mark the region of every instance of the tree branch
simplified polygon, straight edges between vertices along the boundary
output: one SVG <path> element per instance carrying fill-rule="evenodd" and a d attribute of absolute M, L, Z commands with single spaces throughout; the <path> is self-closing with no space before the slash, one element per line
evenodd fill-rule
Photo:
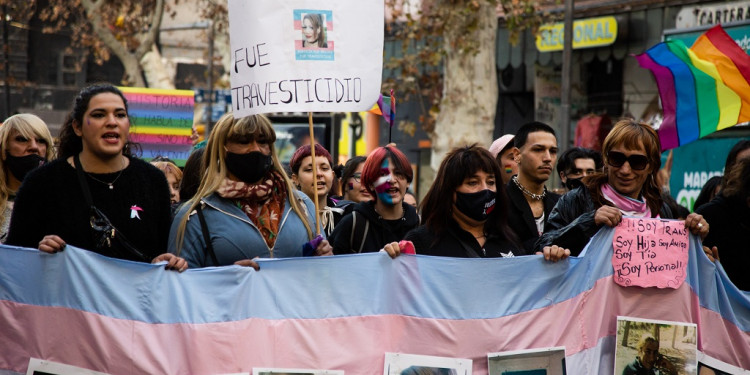
<path fill-rule="evenodd" d="M 98 10 L 104 2 L 103 0 L 81 0 L 81 3 L 95 33 L 102 41 L 121 61 L 127 68 L 129 60 L 134 58 L 124 44 L 120 43 L 109 29 L 101 23 L 103 18 Z M 126 70 L 129 80 L 137 86 L 142 87 L 146 85 L 139 73 Z"/>
<path fill-rule="evenodd" d="M 156 0 L 156 4 L 151 16 L 150 28 L 138 47 L 135 52 L 135 57 L 140 61 L 146 53 L 150 51 L 159 33 L 164 11 L 164 0 Z"/>

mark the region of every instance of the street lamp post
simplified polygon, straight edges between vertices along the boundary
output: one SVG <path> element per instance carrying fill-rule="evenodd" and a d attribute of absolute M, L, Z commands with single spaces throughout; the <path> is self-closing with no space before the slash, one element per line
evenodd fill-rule
<path fill-rule="evenodd" d="M 9 16 L 7 4 L 3 4 L 2 8 L 3 26 L 3 47 L 4 69 L 4 80 L 5 102 L 5 112 L 3 118 L 8 118 L 11 113 L 11 95 L 9 82 L 10 76 L 10 65 L 9 52 L 10 48 L 9 43 L 9 26 L 10 16 Z"/>
<path fill-rule="evenodd" d="M 570 117 L 571 107 L 570 103 L 571 99 L 572 51 L 574 4 L 574 0 L 565 0 L 564 27 L 564 42 L 561 83 L 561 125 L 560 123 L 561 134 L 559 147 L 561 152 L 567 150 L 570 146 Z"/>

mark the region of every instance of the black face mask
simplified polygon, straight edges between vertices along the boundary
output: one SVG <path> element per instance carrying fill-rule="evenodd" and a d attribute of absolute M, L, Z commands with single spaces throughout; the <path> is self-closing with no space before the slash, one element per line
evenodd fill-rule
<path fill-rule="evenodd" d="M 455 205 L 458 210 L 465 215 L 470 218 L 477 221 L 485 221 L 492 211 L 494 210 L 496 201 L 496 192 L 495 192 L 488 189 L 474 193 L 468 193 L 456 192 L 456 200 Z"/>
<path fill-rule="evenodd" d="M 254 151 L 249 153 L 239 154 L 228 152 L 226 154 L 225 160 L 228 171 L 238 178 L 243 182 L 252 184 L 256 183 L 264 177 L 270 170 L 273 164 L 271 155 L 265 155 L 259 151 Z"/>
<path fill-rule="evenodd" d="M 23 181 L 26 175 L 31 171 L 39 167 L 45 163 L 46 159 L 36 154 L 31 154 L 20 157 L 16 157 L 8 154 L 5 161 L 10 171 L 19 181 Z"/>
<path fill-rule="evenodd" d="M 582 178 L 567 178 L 566 182 L 564 183 L 565 187 L 569 190 L 573 190 L 578 187 L 583 185 Z"/>

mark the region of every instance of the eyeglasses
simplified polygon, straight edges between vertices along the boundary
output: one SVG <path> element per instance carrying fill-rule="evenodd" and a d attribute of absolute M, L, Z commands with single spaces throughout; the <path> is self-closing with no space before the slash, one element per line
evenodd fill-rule
<path fill-rule="evenodd" d="M 607 154 L 608 164 L 613 167 L 618 168 L 623 166 L 626 161 L 629 163 L 630 167 L 634 170 L 645 170 L 649 163 L 649 159 L 644 155 L 635 154 L 628 156 L 620 152 L 614 151 L 609 151 Z"/>
<path fill-rule="evenodd" d="M 360 183 L 361 179 L 361 173 L 356 173 L 352 175 L 352 178 L 356 181 L 354 182 Z"/>

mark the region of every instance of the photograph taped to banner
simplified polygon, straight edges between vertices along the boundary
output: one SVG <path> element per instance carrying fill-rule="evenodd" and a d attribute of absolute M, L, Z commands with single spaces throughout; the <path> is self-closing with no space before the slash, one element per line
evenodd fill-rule
<path fill-rule="evenodd" d="M 692 323 L 675 322 L 618 316 L 617 321 L 617 327 L 614 374 L 633 375 L 643 373 L 643 371 L 659 374 L 680 374 L 693 375 L 697 374 L 697 325 Z"/>
<path fill-rule="evenodd" d="M 333 30 L 333 14 L 331 10 L 323 10 L 295 9 L 293 13 L 294 17 L 294 29 L 301 33 L 301 40 L 295 40 L 295 56 L 296 60 L 323 60 L 334 61 L 334 42 L 331 38 L 331 34 Z"/>
<path fill-rule="evenodd" d="M 472 375 L 472 360 L 468 359 L 454 358 L 433 356 L 397 353 L 385 353 L 384 375 Z"/>
<path fill-rule="evenodd" d="M 382 81 L 384 28 L 384 3 L 371 0 L 354 2 L 341 0 L 325 1 L 284 0 L 273 2 L 229 0 L 229 26 L 231 46 L 231 92 L 233 112 L 236 118 L 262 113 L 279 112 L 346 112 L 367 110 L 377 101 Z"/>
<path fill-rule="evenodd" d="M 522 375 L 562 375 L 566 374 L 565 361 L 565 347 L 552 347 L 546 348 L 490 353 L 488 355 L 488 363 L 489 375 L 503 375 L 507 374 Z"/>
<path fill-rule="evenodd" d="M 328 370 L 306 369 L 296 369 L 274 368 L 254 368 L 252 375 L 344 375 L 344 371 L 340 370 Z"/>
<path fill-rule="evenodd" d="M 108 374 L 70 365 L 40 359 L 31 357 L 30 359 L 26 375 L 104 375 L 108 375 Z"/>

